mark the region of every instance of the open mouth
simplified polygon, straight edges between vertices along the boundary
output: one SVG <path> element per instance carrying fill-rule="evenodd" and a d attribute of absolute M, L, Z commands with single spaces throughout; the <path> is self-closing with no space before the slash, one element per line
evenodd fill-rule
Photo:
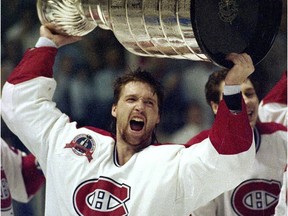
<path fill-rule="evenodd" d="M 130 128 L 134 131 L 141 131 L 143 129 L 144 125 L 144 121 L 141 119 L 135 118 L 131 120 L 130 123 Z"/>

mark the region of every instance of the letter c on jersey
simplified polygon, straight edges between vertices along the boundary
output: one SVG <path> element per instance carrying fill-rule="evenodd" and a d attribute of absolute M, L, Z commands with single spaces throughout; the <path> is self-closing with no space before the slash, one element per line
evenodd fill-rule
<path fill-rule="evenodd" d="M 281 183 L 277 181 L 273 180 L 259 179 L 251 179 L 241 183 L 236 189 L 235 189 L 231 198 L 231 201 L 233 209 L 238 215 L 273 215 L 276 206 L 278 202 L 281 187 Z"/>
<path fill-rule="evenodd" d="M 130 199 L 130 187 L 125 184 L 121 184 L 113 180 L 106 177 L 101 176 L 100 178 L 88 180 L 80 184 L 76 189 L 73 196 L 73 202 L 74 208 L 78 215 L 84 216 L 85 215 L 99 215 L 103 216 L 114 215 L 128 215 L 128 210 L 125 203 Z"/>

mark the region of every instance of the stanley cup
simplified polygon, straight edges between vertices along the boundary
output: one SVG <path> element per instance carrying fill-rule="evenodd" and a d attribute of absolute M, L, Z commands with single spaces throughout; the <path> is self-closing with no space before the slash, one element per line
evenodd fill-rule
<path fill-rule="evenodd" d="M 228 65 L 225 61 L 225 55 L 231 52 L 240 52 L 247 51 L 252 57 L 254 63 L 262 60 L 269 50 L 277 32 L 280 23 L 281 11 L 281 0 L 256 0 L 252 2 L 252 7 L 248 6 L 246 1 L 245 5 L 236 0 L 132 0 L 38 0 L 37 5 L 38 15 L 42 24 L 59 33 L 69 35 L 82 36 L 87 34 L 97 27 L 112 31 L 119 42 L 130 52 L 142 56 L 210 61 L 225 67 Z M 263 32 L 266 33 L 263 39 L 266 43 L 259 44 Z M 259 22 L 259 17 L 266 15 L 264 20 Z M 267 22 L 267 18 L 270 23 L 268 27 L 261 22 Z M 274 12 L 267 12 L 268 5 Z M 261 9 L 265 6 L 265 10 Z M 272 22 L 273 27 L 270 27 Z"/>

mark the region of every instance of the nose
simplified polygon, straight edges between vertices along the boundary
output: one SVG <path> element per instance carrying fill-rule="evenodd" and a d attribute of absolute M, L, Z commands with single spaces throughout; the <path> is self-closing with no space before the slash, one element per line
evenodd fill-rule
<path fill-rule="evenodd" d="M 245 104 L 248 104 L 251 100 L 244 94 L 242 94 L 242 96 L 244 100 Z"/>
<path fill-rule="evenodd" d="M 143 111 L 144 109 L 145 104 L 144 101 L 140 100 L 138 100 L 135 105 L 135 109 L 138 111 Z"/>
<path fill-rule="evenodd" d="M 244 95 L 243 96 L 243 97 L 245 104 L 247 108 L 247 109 L 253 107 L 255 102 L 255 100 L 252 100 L 254 99 L 248 97 Z"/>

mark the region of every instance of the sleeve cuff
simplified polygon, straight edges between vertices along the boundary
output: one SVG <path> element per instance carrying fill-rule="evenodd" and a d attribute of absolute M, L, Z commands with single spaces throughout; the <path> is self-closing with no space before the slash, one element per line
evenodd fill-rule
<path fill-rule="evenodd" d="M 229 85 L 231 86 L 227 85 L 227 87 L 225 84 L 224 89 L 224 95 L 228 96 L 230 95 L 237 94 L 241 92 L 241 85 Z"/>
<path fill-rule="evenodd" d="M 236 113 L 236 114 L 240 112 L 241 112 L 242 108 L 242 104 L 241 102 L 242 98 L 242 94 L 240 93 L 236 93 L 238 94 L 228 95 L 223 95 L 223 98 L 228 108 L 232 113 Z"/>
<path fill-rule="evenodd" d="M 53 47 L 57 48 L 56 44 L 51 40 L 45 37 L 40 37 L 37 42 L 35 46 L 36 48 L 43 47 Z"/>

